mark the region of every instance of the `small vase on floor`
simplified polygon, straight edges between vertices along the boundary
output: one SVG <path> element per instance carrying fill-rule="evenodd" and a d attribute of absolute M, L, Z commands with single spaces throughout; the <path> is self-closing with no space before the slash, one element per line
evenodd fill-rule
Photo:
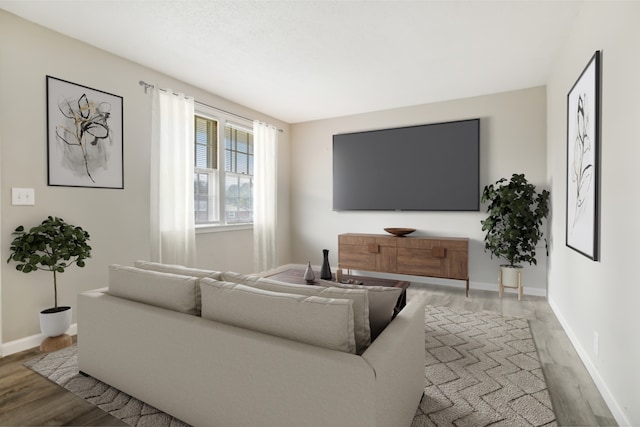
<path fill-rule="evenodd" d="M 328 249 L 324 249 L 322 250 L 323 254 L 323 263 L 322 265 L 320 278 L 324 280 L 332 280 L 332 276 L 331 269 L 329 264 L 328 255 L 329 251 Z"/>
<path fill-rule="evenodd" d="M 313 283 L 315 279 L 315 275 L 310 264 L 310 262 L 308 262 L 308 264 L 304 274 L 304 278 L 307 283 L 311 284 Z"/>

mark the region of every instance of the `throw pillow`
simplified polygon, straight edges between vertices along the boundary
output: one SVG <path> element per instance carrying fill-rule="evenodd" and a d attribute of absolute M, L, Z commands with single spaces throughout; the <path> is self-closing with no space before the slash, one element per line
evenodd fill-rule
<path fill-rule="evenodd" d="M 208 319 L 321 347 L 352 353 L 356 351 L 355 344 L 352 301 L 344 299 L 332 299 L 313 296 L 307 296 L 268 291 L 234 283 L 222 282 L 203 278 L 200 282 L 202 297 L 202 317 Z"/>

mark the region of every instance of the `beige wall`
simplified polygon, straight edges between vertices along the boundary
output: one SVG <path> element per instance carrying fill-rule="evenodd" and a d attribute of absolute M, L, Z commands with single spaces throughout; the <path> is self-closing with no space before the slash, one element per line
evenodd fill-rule
<path fill-rule="evenodd" d="M 337 266 L 337 235 L 346 232 L 383 233 L 384 227 L 413 227 L 420 235 L 460 236 L 470 238 L 470 278 L 472 287 L 497 290 L 497 272 L 500 261 L 485 253 L 480 221 L 485 218 L 484 207 L 478 212 L 332 212 L 332 134 L 474 118 L 480 117 L 481 139 L 480 187 L 515 173 L 524 173 L 531 182 L 543 188 L 546 181 L 546 95 L 544 86 L 523 90 L 412 107 L 296 124 L 292 125 L 291 167 L 291 184 L 292 250 L 294 262 L 320 264 L 323 248 L 329 249 L 331 266 Z M 527 292 L 543 295 L 546 291 L 546 256 L 542 245 L 537 266 L 525 266 L 525 288 Z"/>
<path fill-rule="evenodd" d="M 640 154 L 640 147 L 637 124 L 640 113 L 638 98 L 640 91 L 640 58 L 638 54 L 640 2 L 585 2 L 568 43 L 564 48 L 549 81 L 547 94 L 548 149 L 548 180 L 552 189 L 553 218 L 551 222 L 553 241 L 549 265 L 549 301 L 600 388 L 612 411 L 621 424 L 640 425 L 640 370 L 637 363 L 640 358 L 640 339 L 638 334 L 640 290 L 635 272 L 630 267 L 638 263 L 639 220 L 640 200 L 635 172 Z M 594 262 L 565 246 L 566 180 L 566 95 L 596 50 L 602 50 L 601 226 L 601 261 Z M 594 332 L 599 333 L 599 355 L 594 351 Z"/>
<path fill-rule="evenodd" d="M 113 263 L 129 264 L 136 259 L 149 259 L 149 182 L 150 98 L 138 84 L 140 79 L 195 96 L 198 101 L 246 116 L 267 121 L 283 129 L 279 136 L 279 186 L 280 260 L 289 262 L 288 211 L 288 187 L 289 125 L 281 122 L 136 64 L 30 23 L 0 10 L 0 126 L 1 208 L 0 213 L 1 259 L 7 260 L 11 232 L 20 224 L 31 227 L 50 215 L 55 215 L 84 228 L 90 233 L 93 256 L 84 269 L 73 267 L 59 277 L 59 303 L 75 306 L 76 293 L 106 285 L 107 265 Z M 122 96 L 124 100 L 124 140 L 125 190 L 56 187 L 47 186 L 46 144 L 45 78 L 46 74 Z M 39 333 L 38 312 L 53 305 L 52 279 L 47 271 L 24 274 L 3 262 L 1 268 L 1 288 L 2 342 L 6 343 Z M 252 230 L 197 235 L 198 266 L 245 272 L 252 271 Z M 36 206 L 11 206 L 11 187 L 29 187 L 35 189 Z"/>

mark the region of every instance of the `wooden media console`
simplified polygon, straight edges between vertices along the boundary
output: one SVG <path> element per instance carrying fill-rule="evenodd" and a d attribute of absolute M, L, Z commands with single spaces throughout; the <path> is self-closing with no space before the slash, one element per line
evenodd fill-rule
<path fill-rule="evenodd" d="M 348 233 L 339 235 L 339 249 L 338 260 L 339 268 L 369 271 L 453 279 L 466 281 L 466 296 L 469 292 L 468 257 L 469 238 L 426 237 L 400 237 L 385 235 Z"/>

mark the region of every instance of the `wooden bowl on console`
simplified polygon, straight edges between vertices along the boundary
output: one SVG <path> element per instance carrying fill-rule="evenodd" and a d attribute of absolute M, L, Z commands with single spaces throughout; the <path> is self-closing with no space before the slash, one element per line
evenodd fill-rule
<path fill-rule="evenodd" d="M 401 237 L 409 234 L 417 230 L 413 228 L 384 228 L 385 231 L 398 237 Z"/>

